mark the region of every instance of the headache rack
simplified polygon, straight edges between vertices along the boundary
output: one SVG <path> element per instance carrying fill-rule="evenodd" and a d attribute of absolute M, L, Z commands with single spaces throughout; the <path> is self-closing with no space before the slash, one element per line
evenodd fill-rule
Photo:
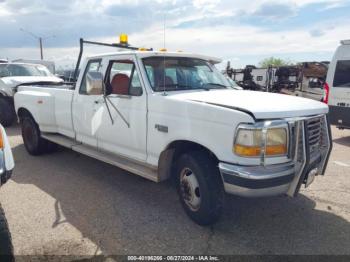
<path fill-rule="evenodd" d="M 80 38 L 79 43 L 80 41 L 80 49 L 77 62 L 74 73 L 74 82 L 76 82 L 78 77 L 79 68 L 81 61 L 81 60 L 83 53 L 84 48 L 84 44 L 96 45 L 101 46 L 113 47 L 118 48 L 132 50 L 138 50 L 142 49 L 144 51 L 151 51 L 154 49 L 150 48 L 144 48 L 132 46 L 128 44 L 128 39 L 127 35 L 123 34 L 121 35 L 120 36 L 120 43 L 105 43 L 101 42 L 84 40 L 83 38 Z"/>

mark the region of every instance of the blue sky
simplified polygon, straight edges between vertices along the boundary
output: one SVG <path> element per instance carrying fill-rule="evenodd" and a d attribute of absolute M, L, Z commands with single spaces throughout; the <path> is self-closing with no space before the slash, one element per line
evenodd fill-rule
<path fill-rule="evenodd" d="M 130 1 L 112 0 L 62 0 L 58 1 L 38 0 L 0 0 L 0 57 L 17 58 L 39 58 L 37 40 L 20 29 L 48 38 L 44 40 L 44 55 L 46 59 L 55 60 L 59 66 L 69 67 L 74 63 L 78 50 L 78 39 L 82 37 L 94 40 L 116 42 L 120 33 L 124 32 L 129 34 L 129 41 L 134 45 L 158 48 L 163 47 L 164 25 L 165 20 L 166 47 L 170 50 L 181 50 L 221 57 L 225 62 L 229 60 L 234 67 L 241 67 L 247 64 L 256 64 L 264 58 L 271 56 L 279 57 L 295 61 L 321 61 L 330 59 L 340 40 L 350 38 L 349 22 L 350 0 L 273 0 L 267 1 L 247 0 L 196 0 L 190 1 L 180 0 Z M 99 48 L 87 48 L 87 54 L 111 51 Z"/>

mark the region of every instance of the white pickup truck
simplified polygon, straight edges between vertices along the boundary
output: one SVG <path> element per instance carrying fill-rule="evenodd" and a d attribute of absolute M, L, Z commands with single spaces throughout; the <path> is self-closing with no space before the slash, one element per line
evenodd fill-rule
<path fill-rule="evenodd" d="M 331 136 L 327 116 L 329 106 L 313 100 L 277 94 L 232 89 L 226 78 L 213 66 L 221 60 L 215 58 L 181 52 L 153 51 L 123 51 L 110 54 L 88 57 L 83 65 L 75 86 L 22 86 L 15 95 L 15 108 L 21 123 L 23 140 L 28 153 L 35 155 L 50 151 L 58 144 L 129 171 L 155 182 L 163 181 L 173 177 L 176 182 L 181 202 L 187 214 L 197 223 L 203 225 L 214 223 L 218 219 L 222 209 L 225 192 L 246 197 L 258 197 L 285 194 L 296 196 L 302 183 L 309 185 L 316 175 L 324 174 L 331 148 Z"/>

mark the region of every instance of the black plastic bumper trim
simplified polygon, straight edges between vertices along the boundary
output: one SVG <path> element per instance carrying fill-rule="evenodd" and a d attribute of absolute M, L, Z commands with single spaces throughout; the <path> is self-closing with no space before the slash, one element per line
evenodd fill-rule
<path fill-rule="evenodd" d="M 246 188 L 253 189 L 258 189 L 274 187 L 290 183 L 293 179 L 294 178 L 294 174 L 273 178 L 265 179 L 249 179 L 224 173 L 222 174 L 224 182 L 230 184 Z"/>

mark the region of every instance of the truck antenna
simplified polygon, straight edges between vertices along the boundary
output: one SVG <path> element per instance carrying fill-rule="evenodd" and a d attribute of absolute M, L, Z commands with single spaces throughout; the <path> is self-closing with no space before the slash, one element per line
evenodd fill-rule
<path fill-rule="evenodd" d="M 166 12 L 164 9 L 163 26 L 163 49 L 165 53 L 166 47 Z M 166 80 L 165 63 L 166 58 L 164 53 L 163 68 L 163 95 L 165 96 L 167 95 L 166 90 L 166 85 L 165 87 Z"/>

